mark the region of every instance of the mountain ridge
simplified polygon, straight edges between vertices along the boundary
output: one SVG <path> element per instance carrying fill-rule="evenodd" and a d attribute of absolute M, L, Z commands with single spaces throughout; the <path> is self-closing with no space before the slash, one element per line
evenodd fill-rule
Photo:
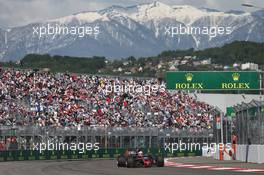
<path fill-rule="evenodd" d="M 110 58 L 120 58 L 130 56 L 138 57 L 155 55 L 165 50 L 169 50 L 195 48 L 197 50 L 213 47 L 217 47 L 237 40 L 242 41 L 264 42 L 264 21 L 261 15 L 264 11 L 238 14 L 206 10 L 187 5 L 173 6 L 158 2 L 152 2 L 128 7 L 116 6 L 109 7 L 103 10 L 83 12 L 77 13 L 63 17 L 30 24 L 13 28 L 8 33 L 8 38 L 7 45 L 0 39 L 0 61 L 17 60 L 30 53 L 43 54 L 47 53 L 53 55 L 58 54 L 63 55 L 84 57 L 97 56 L 104 56 Z M 99 37 L 87 36 L 79 39 L 77 36 L 61 35 L 55 37 L 47 36 L 41 38 L 34 36 L 32 28 L 38 26 L 45 26 L 48 24 L 57 24 L 70 27 L 79 26 L 100 26 L 100 32 Z M 196 27 L 200 28 L 205 27 L 231 27 L 235 30 L 229 35 L 218 35 L 213 38 L 206 35 L 199 35 L 195 34 L 187 35 L 179 35 L 172 37 L 165 34 L 166 27 L 179 27 L 180 25 L 187 27 Z M 0 37 L 5 34 L 0 30 Z"/>

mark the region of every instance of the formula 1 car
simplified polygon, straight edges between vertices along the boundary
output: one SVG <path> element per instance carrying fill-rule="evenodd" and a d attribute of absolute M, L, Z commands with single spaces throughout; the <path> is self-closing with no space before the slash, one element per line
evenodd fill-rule
<path fill-rule="evenodd" d="M 117 167 L 137 168 L 142 167 L 146 167 L 144 168 L 155 166 L 159 167 L 163 167 L 164 165 L 164 157 L 163 157 L 159 155 L 155 156 L 151 155 L 138 154 L 138 152 L 129 150 L 126 150 L 125 153 L 122 154 L 117 157 Z"/>

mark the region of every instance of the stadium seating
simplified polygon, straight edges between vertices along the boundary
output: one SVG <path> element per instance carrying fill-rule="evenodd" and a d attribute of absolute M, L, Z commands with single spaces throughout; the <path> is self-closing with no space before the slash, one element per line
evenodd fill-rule
<path fill-rule="evenodd" d="M 158 87 L 164 83 L 154 79 L 121 78 L 101 76 L 85 75 L 73 75 L 65 73 L 56 73 L 56 74 L 31 70 L 2 69 L 0 75 L 0 126 L 38 126 L 69 127 L 92 126 L 115 127 L 149 127 L 168 128 L 189 129 L 196 131 L 203 129 L 207 129 L 212 127 L 212 117 L 210 114 L 211 106 L 203 102 L 197 101 L 183 92 L 155 91 L 147 95 L 142 92 L 131 93 L 129 92 L 116 92 L 106 93 L 107 85 L 112 84 L 122 85 L 127 84 L 138 86 L 150 85 Z"/>

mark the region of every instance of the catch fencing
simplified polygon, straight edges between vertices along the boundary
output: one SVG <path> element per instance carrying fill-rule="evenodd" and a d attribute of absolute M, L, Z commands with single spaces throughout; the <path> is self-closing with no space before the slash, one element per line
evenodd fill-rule
<path fill-rule="evenodd" d="M 184 143 L 207 143 L 212 142 L 213 130 L 203 130 L 195 132 L 190 130 L 164 129 L 154 128 L 115 128 L 93 127 L 56 128 L 38 127 L 0 127 L 2 143 L 6 143 L 5 148 L 0 153 L 0 161 L 38 160 L 78 159 L 105 158 L 116 158 L 119 154 L 123 153 L 126 148 L 140 148 L 143 152 L 156 155 L 159 154 L 168 157 L 193 156 L 202 156 L 202 149 L 198 150 L 173 150 L 165 146 L 167 143 L 177 143 L 180 141 Z M 45 149 L 41 151 L 34 149 L 34 145 L 39 145 L 44 143 L 47 145 L 54 143 L 55 144 L 59 142 L 64 143 L 82 143 L 85 145 L 88 143 L 93 143 L 98 142 L 100 147 L 98 150 L 94 149 L 86 150 L 87 149 L 65 150 L 53 150 Z"/>
<path fill-rule="evenodd" d="M 7 126 L 0 126 L 0 161 L 36 160 L 78 159 L 103 158 L 114 158 L 128 148 L 141 149 L 144 153 L 160 154 L 166 157 L 195 156 L 202 156 L 202 149 L 195 149 L 191 150 L 187 149 L 183 150 L 178 149 L 173 151 L 172 146 L 173 143 L 180 143 L 189 144 L 194 143 L 202 145 L 205 143 L 209 144 L 217 141 L 218 130 L 217 132 L 215 119 L 219 114 L 218 110 L 214 109 L 211 113 L 214 120 L 212 128 L 202 129 L 193 128 L 187 129 L 181 129 L 169 127 L 168 128 L 148 127 L 143 128 L 131 127 L 110 127 L 96 126 L 56 127 L 22 126 L 21 127 Z M 44 144 L 46 145 L 60 143 L 76 144 L 83 143 L 83 145 L 98 143 L 99 149 L 82 150 L 78 149 L 73 150 L 69 149 L 56 150 L 49 150 L 48 147 L 42 151 L 34 149 L 34 146 Z"/>
<path fill-rule="evenodd" d="M 179 142 L 180 140 L 185 143 L 208 143 L 212 142 L 214 138 L 212 129 L 206 129 L 198 131 L 190 130 L 181 130 L 169 128 L 168 129 L 152 128 L 122 128 L 117 127 L 113 128 L 106 127 L 72 127 L 70 128 L 66 127 L 62 128 L 56 127 L 0 127 L 0 139 L 2 143 L 6 144 L 6 150 L 31 150 L 33 143 L 52 143 L 61 142 L 65 143 L 69 142 L 80 143 L 78 142 L 87 143 L 93 143 L 98 142 L 101 148 L 107 148 L 105 149 L 114 148 L 163 148 L 165 143 Z"/>
<path fill-rule="evenodd" d="M 243 103 L 234 107 L 234 108 L 236 112 L 236 134 L 238 138 L 237 141 L 238 143 L 236 153 L 236 159 L 242 161 L 246 162 L 259 163 L 264 163 L 264 158 L 263 160 L 264 153 L 264 149 L 263 151 L 264 145 L 264 101 L 259 101 L 253 100 L 252 102 L 248 103 Z"/>
<path fill-rule="evenodd" d="M 252 102 L 248 103 L 243 103 L 234 107 L 236 114 L 236 119 L 235 123 L 236 127 L 236 134 L 238 138 L 238 144 L 245 145 L 251 144 L 258 145 L 264 145 L 264 101 L 259 101 L 253 100 Z"/>

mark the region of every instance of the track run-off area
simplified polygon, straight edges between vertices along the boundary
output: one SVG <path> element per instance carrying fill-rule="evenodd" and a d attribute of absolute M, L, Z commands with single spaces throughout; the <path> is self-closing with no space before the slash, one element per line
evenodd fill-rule
<path fill-rule="evenodd" d="M 157 167 L 147 168 L 117 168 L 116 164 L 116 160 L 98 160 L 66 161 L 28 161 L 8 162 L 4 162 L 0 163 L 0 175 L 27 175 L 31 174 L 38 175 L 101 175 L 169 175 L 227 175 L 260 174 L 264 174 L 264 170 L 262 172 L 261 168 L 264 165 L 247 164 L 243 165 L 242 163 L 234 162 L 225 162 L 221 164 L 211 161 L 203 162 L 203 157 L 199 162 L 199 158 L 181 158 L 179 159 L 170 159 L 166 160 L 166 166 L 161 168 Z M 245 171 L 235 171 L 240 169 Z M 249 171 L 251 170 L 260 170 L 258 171 Z M 246 165 L 250 167 L 248 170 Z"/>

